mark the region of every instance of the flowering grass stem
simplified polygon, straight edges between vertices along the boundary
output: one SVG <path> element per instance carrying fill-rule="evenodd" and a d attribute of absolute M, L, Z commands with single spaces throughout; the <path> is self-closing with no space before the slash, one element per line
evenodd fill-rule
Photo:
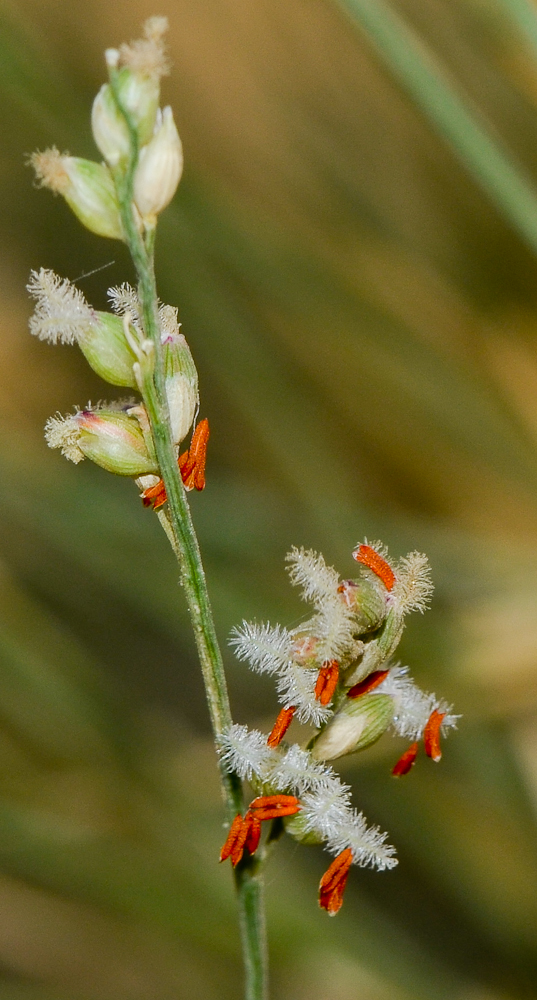
<path fill-rule="evenodd" d="M 118 107 L 128 126 L 131 139 L 131 156 L 127 168 L 114 173 L 125 237 L 136 269 L 144 330 L 150 341 L 146 351 L 147 364 L 140 363 L 140 387 L 149 418 L 160 473 L 165 485 L 168 503 L 167 511 L 158 515 L 177 558 L 198 651 L 214 735 L 216 739 L 231 726 L 232 719 L 222 657 L 217 638 L 200 550 L 179 468 L 172 438 L 166 394 L 153 255 L 155 230 L 150 230 L 144 239 L 139 229 L 133 202 L 133 182 L 138 156 L 138 136 L 130 117 L 121 104 L 112 72 L 111 84 Z M 248 857 L 234 870 L 246 981 L 245 1000 L 267 1000 L 267 952 L 261 860 Z M 229 773 L 222 765 L 221 780 L 229 821 L 244 808 L 241 781 L 236 773 Z"/>

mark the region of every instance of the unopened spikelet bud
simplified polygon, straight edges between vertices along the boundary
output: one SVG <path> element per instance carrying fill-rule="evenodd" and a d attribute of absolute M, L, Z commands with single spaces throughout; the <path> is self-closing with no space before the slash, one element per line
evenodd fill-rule
<path fill-rule="evenodd" d="M 394 707 L 393 699 L 389 695 L 372 693 L 354 700 L 346 700 L 339 712 L 334 716 L 317 740 L 311 751 L 314 758 L 318 760 L 331 760 L 361 750 L 378 740 L 388 727 L 393 717 Z"/>
<path fill-rule="evenodd" d="M 109 84 L 104 84 L 95 98 L 92 107 L 91 124 L 95 143 L 109 165 L 115 167 L 123 160 L 127 159 L 130 154 L 130 134 L 125 118 L 120 112 Z"/>
<path fill-rule="evenodd" d="M 197 371 L 185 337 L 179 333 L 166 335 L 163 345 L 166 393 L 170 415 L 173 442 L 178 444 L 185 438 L 192 425 L 199 401 Z"/>
<path fill-rule="evenodd" d="M 54 147 L 43 152 L 36 152 L 30 156 L 30 162 L 34 169 L 38 184 L 62 195 L 74 213 L 89 230 L 101 236 L 123 240 L 123 234 L 116 191 L 107 166 L 91 161 L 61 153 Z"/>
<path fill-rule="evenodd" d="M 354 612 L 356 620 L 356 630 L 359 635 L 379 627 L 387 613 L 386 599 L 372 580 L 365 579 L 360 581 L 350 580 L 343 580 L 338 589 L 341 598 Z"/>
<path fill-rule="evenodd" d="M 160 87 L 159 78 L 153 75 L 134 71 L 128 66 L 123 66 L 116 75 L 116 82 L 118 97 L 122 106 L 128 114 L 137 132 L 140 146 L 145 146 L 152 138 L 155 128 L 160 97 Z"/>
<path fill-rule="evenodd" d="M 95 410 L 89 409 L 79 411 L 65 417 L 57 416 L 49 418 L 45 427 L 45 436 L 50 448 L 60 448 L 65 457 L 77 464 L 84 458 L 88 458 L 109 472 L 124 476 L 136 477 L 158 471 L 155 458 L 151 455 L 138 420 L 123 410 L 108 409 L 103 407 Z"/>
<path fill-rule="evenodd" d="M 158 214 L 167 206 L 175 194 L 183 170 L 183 156 L 181 142 L 175 124 L 171 107 L 165 107 L 163 113 L 161 123 L 150 142 L 141 149 L 140 156 L 134 179 L 134 201 L 146 225 L 154 225 Z"/>
<path fill-rule="evenodd" d="M 96 312 L 95 321 L 79 334 L 78 339 L 79 346 L 89 364 L 100 377 L 111 384 L 124 387 L 137 388 L 137 383 L 134 373 L 133 366 L 137 359 L 126 339 L 122 319 L 117 316 L 104 312 Z"/>

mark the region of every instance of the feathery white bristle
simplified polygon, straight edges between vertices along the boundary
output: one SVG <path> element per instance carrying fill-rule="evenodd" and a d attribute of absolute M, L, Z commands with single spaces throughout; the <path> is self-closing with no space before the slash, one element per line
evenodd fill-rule
<path fill-rule="evenodd" d="M 80 433 L 75 413 L 64 416 L 59 414 L 49 417 L 45 425 L 45 439 L 49 447 L 53 449 L 60 449 L 62 454 L 76 465 L 85 458 L 78 444 Z"/>
<path fill-rule="evenodd" d="M 42 268 L 38 272 L 32 269 L 27 289 L 36 302 L 35 310 L 29 321 L 29 327 L 32 334 L 40 339 L 55 344 L 59 343 L 70 344 L 77 342 L 78 338 L 96 321 L 96 315 L 82 293 L 67 279 L 62 279 L 51 270 Z"/>
<path fill-rule="evenodd" d="M 310 722 L 317 728 L 331 716 L 331 710 L 328 706 L 322 707 L 315 695 L 315 688 L 318 675 L 318 671 L 304 668 L 293 663 L 288 663 L 281 672 L 277 682 L 277 688 L 279 699 L 284 708 L 296 707 L 296 718 L 302 723 Z"/>
<path fill-rule="evenodd" d="M 342 824 L 348 819 L 350 812 L 350 787 L 342 783 L 335 775 L 315 789 L 304 794 L 301 799 L 301 816 L 306 832 L 312 832 L 326 840 L 336 835 Z"/>
<path fill-rule="evenodd" d="M 424 612 L 428 607 L 434 588 L 431 578 L 431 571 L 427 556 L 415 551 L 400 559 L 396 569 L 396 581 L 389 599 L 391 603 L 397 603 L 404 614 L 414 611 Z"/>
<path fill-rule="evenodd" d="M 249 780 L 254 776 L 262 778 L 270 767 L 271 763 L 275 763 L 276 757 L 275 751 L 267 746 L 267 737 L 257 730 L 249 730 L 246 725 L 234 724 L 218 739 L 218 752 L 226 770 L 237 773 L 241 779 Z"/>
<path fill-rule="evenodd" d="M 127 283 L 123 283 L 122 285 L 109 288 L 107 294 L 113 310 L 117 315 L 122 316 L 129 311 L 131 317 L 131 322 L 138 330 L 141 326 L 141 308 L 137 293 L 135 289 Z"/>
<path fill-rule="evenodd" d="M 300 627 L 307 630 L 321 641 L 316 653 L 320 666 L 323 661 L 339 658 L 347 653 L 352 644 L 355 624 L 353 611 L 338 595 L 339 575 L 333 567 L 329 567 L 322 556 L 312 550 L 299 549 L 294 547 L 285 558 L 290 563 L 289 572 L 292 583 L 301 587 L 303 600 L 313 603 L 317 613 L 311 621 Z"/>
<path fill-rule="evenodd" d="M 327 848 L 336 855 L 347 848 L 351 849 L 354 863 L 362 867 L 369 866 L 381 871 L 395 867 L 398 862 L 395 856 L 395 848 L 385 842 L 388 835 L 375 826 L 369 828 L 363 814 L 353 809 L 348 809 L 336 829 L 327 836 Z"/>
<path fill-rule="evenodd" d="M 451 706 L 444 701 L 437 698 L 435 694 L 422 691 L 408 674 L 408 668 L 395 666 L 390 669 L 387 678 L 376 688 L 377 692 L 391 695 L 394 700 L 394 715 L 392 727 L 396 734 L 408 738 L 413 741 L 422 738 L 425 727 L 432 712 L 436 710 L 445 716 L 441 725 L 441 730 L 445 735 L 450 728 L 456 728 L 458 716 L 451 714 Z"/>
<path fill-rule="evenodd" d="M 161 338 L 163 342 L 168 337 L 173 337 L 179 334 L 181 325 L 178 320 L 178 308 L 169 305 L 161 304 L 158 311 L 159 323 L 161 334 Z"/>
<path fill-rule="evenodd" d="M 268 775 L 268 781 L 275 790 L 281 792 L 289 791 L 299 796 L 303 795 L 306 791 L 322 787 L 337 777 L 333 769 L 313 760 L 311 753 L 295 744 L 277 758 L 277 762 Z"/>
<path fill-rule="evenodd" d="M 232 631 L 232 637 L 229 642 L 239 660 L 249 662 L 252 669 L 259 673 L 273 674 L 284 669 L 290 663 L 293 643 L 292 635 L 283 627 L 279 625 L 273 626 L 268 623 L 255 624 L 244 621 L 241 627 L 235 627 Z"/>
<path fill-rule="evenodd" d="M 339 576 L 335 569 L 327 565 L 322 555 L 310 550 L 293 547 L 286 557 L 286 561 L 290 563 L 289 573 L 292 584 L 302 586 L 302 596 L 305 601 L 312 602 L 320 611 L 325 600 L 338 590 Z"/>
<path fill-rule="evenodd" d="M 308 631 L 318 639 L 315 655 L 320 665 L 327 660 L 338 659 L 350 653 L 354 644 L 353 631 L 355 627 L 354 612 L 339 596 L 335 590 L 331 595 L 327 596 L 315 616 L 296 630 L 298 632 Z"/>

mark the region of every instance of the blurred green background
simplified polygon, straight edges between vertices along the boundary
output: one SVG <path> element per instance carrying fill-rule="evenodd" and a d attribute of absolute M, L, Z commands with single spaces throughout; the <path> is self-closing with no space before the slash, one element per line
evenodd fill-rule
<path fill-rule="evenodd" d="M 47 145 L 96 158 L 89 128 L 90 103 L 104 78 L 103 49 L 137 36 L 147 15 L 168 14 L 173 68 L 162 97 L 173 106 L 187 156 L 184 179 L 159 228 L 158 266 L 161 297 L 177 306 L 200 371 L 202 409 L 212 427 L 207 490 L 191 498 L 222 642 L 242 617 L 295 623 L 304 610 L 289 586 L 282 561 L 291 543 L 320 549 L 344 576 L 352 574 L 351 548 L 365 536 L 384 539 L 395 556 L 414 548 L 428 552 L 437 588 L 431 611 L 410 621 L 400 652 L 422 686 L 448 697 L 465 716 L 438 766 L 422 758 L 408 779 L 395 783 L 388 772 L 404 746 L 390 738 L 343 766 L 356 803 L 399 849 L 400 866 L 391 874 L 353 870 L 343 910 L 334 921 L 317 909 L 316 889 L 327 858 L 320 850 L 283 843 L 270 862 L 267 887 L 273 1000 L 524 1000 L 537 994 L 537 8 L 526 0 L 348 0 L 346 9 L 332 0 L 162 0 L 156 9 L 148 1 L 4 0 L 0 8 L 1 226 L 0 407 L 0 1000 L 237 1000 L 242 975 L 230 872 L 216 864 L 223 816 L 201 680 L 173 560 L 153 514 L 141 508 L 134 486 L 85 463 L 76 468 L 45 448 L 41 429 L 48 414 L 111 395 L 75 350 L 35 342 L 27 333 L 29 269 L 44 266 L 76 280 L 94 305 L 104 308 L 106 287 L 133 278 L 124 248 L 86 233 L 61 201 L 35 189 L 24 156 Z M 226 654 L 235 720 L 268 728 L 277 709 L 273 685 L 251 674 Z"/>

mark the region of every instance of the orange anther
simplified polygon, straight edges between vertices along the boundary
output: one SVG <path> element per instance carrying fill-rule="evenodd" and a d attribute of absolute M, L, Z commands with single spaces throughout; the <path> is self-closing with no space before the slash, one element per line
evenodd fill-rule
<path fill-rule="evenodd" d="M 186 489 L 190 490 L 194 488 L 199 491 L 203 490 L 205 486 L 205 469 L 207 446 L 209 435 L 209 424 L 206 418 L 197 425 L 192 438 L 187 460 L 181 473 Z"/>
<path fill-rule="evenodd" d="M 388 591 L 392 590 L 396 580 L 393 570 L 385 559 L 369 545 L 361 544 L 358 549 L 353 552 L 353 556 L 356 561 L 366 566 L 374 572 L 382 581 Z"/>
<path fill-rule="evenodd" d="M 197 426 L 194 432 L 189 450 L 184 452 L 179 456 L 178 465 L 185 488 L 189 491 L 194 488 L 199 491 L 205 489 L 205 470 L 207 443 L 209 436 L 209 428 L 208 419 L 203 419 Z M 156 485 L 143 491 L 141 497 L 144 506 L 151 506 L 156 510 L 167 501 L 167 495 L 164 483 L 161 478 Z"/>
<path fill-rule="evenodd" d="M 258 848 L 261 835 L 261 823 L 259 819 L 250 813 L 248 813 L 250 820 L 248 833 L 246 838 L 245 845 L 250 854 L 253 855 Z"/>
<path fill-rule="evenodd" d="M 319 904 L 331 915 L 337 913 L 343 902 L 343 894 L 353 857 L 351 849 L 347 848 L 337 856 L 323 876 L 319 886 Z"/>
<path fill-rule="evenodd" d="M 294 814 L 299 811 L 301 807 L 299 801 L 295 796 L 283 795 L 274 795 L 270 796 L 261 796 L 253 800 L 250 804 L 249 808 L 255 817 L 260 821 L 267 820 Z"/>
<path fill-rule="evenodd" d="M 441 725 L 446 713 L 441 713 L 434 709 L 426 724 L 424 731 L 424 743 L 426 754 L 436 762 L 440 760 L 442 756 L 440 745 L 440 731 Z"/>
<path fill-rule="evenodd" d="M 402 755 L 395 765 L 392 770 L 392 775 L 397 776 L 403 776 L 409 772 L 415 762 L 418 750 L 418 742 L 414 742 Z"/>
<path fill-rule="evenodd" d="M 250 829 L 250 817 L 248 812 L 242 821 L 240 829 L 238 831 L 230 856 L 233 867 L 236 867 L 242 858 Z"/>
<path fill-rule="evenodd" d="M 277 718 L 273 728 L 267 740 L 267 745 L 272 748 L 277 747 L 283 738 L 292 721 L 294 714 L 296 710 L 296 706 L 292 706 L 281 710 Z"/>
<path fill-rule="evenodd" d="M 326 706 L 330 701 L 338 684 L 339 674 L 339 665 L 337 661 L 333 660 L 325 663 L 320 670 L 318 676 L 315 688 L 315 698 L 320 701 L 321 705 Z"/>
<path fill-rule="evenodd" d="M 238 813 L 231 824 L 227 838 L 221 850 L 220 857 L 220 861 L 224 861 L 231 856 L 237 840 L 238 836 L 243 824 L 242 814 Z"/>
<path fill-rule="evenodd" d="M 346 696 L 354 699 L 373 690 L 382 683 L 387 676 L 389 671 L 387 670 L 379 670 L 373 672 L 367 677 L 349 689 Z"/>

